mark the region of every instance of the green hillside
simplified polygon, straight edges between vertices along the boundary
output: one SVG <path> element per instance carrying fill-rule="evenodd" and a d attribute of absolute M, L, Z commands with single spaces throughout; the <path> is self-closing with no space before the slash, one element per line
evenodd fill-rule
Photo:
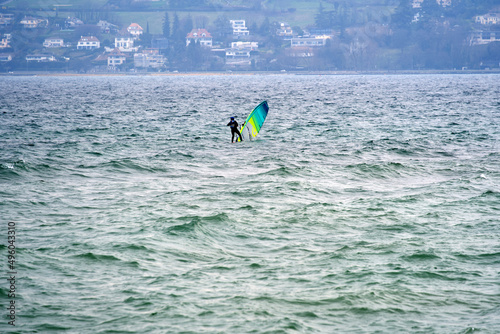
<path fill-rule="evenodd" d="M 229 1 L 221 0 L 175 1 L 171 0 L 147 1 L 136 2 L 129 0 L 57 0 L 53 1 L 39 0 L 13 0 L 4 6 L 5 9 L 22 13 L 47 17 L 85 16 L 85 13 L 100 13 L 94 17 L 104 17 L 119 25 L 127 25 L 134 21 L 145 27 L 149 23 L 151 33 L 161 33 L 162 20 L 165 12 L 176 13 L 181 17 L 191 16 L 195 22 L 198 17 L 208 26 L 212 24 L 219 16 L 224 15 L 230 18 L 245 19 L 249 26 L 253 23 L 260 25 L 266 17 L 273 21 L 284 21 L 293 26 L 307 27 L 314 24 L 320 5 L 327 11 L 334 7 L 334 1 L 306 0 L 237 0 Z M 388 21 L 398 1 L 388 0 L 354 0 L 347 2 L 350 14 L 356 17 L 355 21 L 361 25 L 370 20 L 380 22 Z"/>
<path fill-rule="evenodd" d="M 258 49 L 248 53 L 240 68 L 262 70 L 379 70 L 383 69 L 400 70 L 483 68 L 498 68 L 500 63 L 500 25 L 480 25 L 474 22 L 474 16 L 498 11 L 498 0 L 453 0 L 450 6 L 441 6 L 434 0 L 424 0 L 420 8 L 413 8 L 410 0 L 216 0 L 162 0 L 156 1 L 116 0 L 12 0 L 3 3 L 2 11 L 16 15 L 15 24 L 1 28 L 7 33 L 13 33 L 10 49 L 3 51 L 13 54 L 14 60 L 3 68 L 26 68 L 25 55 L 50 51 L 65 61 L 50 65 L 85 71 L 95 65 L 97 56 L 115 43 L 115 36 L 119 36 L 132 23 L 137 23 L 144 28 L 144 35 L 135 43 L 142 48 L 150 47 L 163 36 L 168 45 L 161 51 L 168 60 L 167 69 L 172 70 L 229 70 L 239 59 L 234 62 L 235 53 L 225 53 L 225 49 L 232 48 L 231 42 L 238 40 L 258 43 Z M 304 31 L 325 39 L 323 47 L 303 51 L 304 40 L 294 43 L 278 33 L 281 21 L 288 23 L 295 37 L 303 37 Z M 206 28 L 213 37 L 213 48 L 209 49 L 186 45 L 186 35 L 194 28 Z M 75 48 L 80 36 L 96 36 L 101 42 L 100 50 L 81 52 Z M 244 19 L 251 35 L 234 37 L 230 23 L 232 19 Z M 25 15 L 48 19 L 44 25 L 35 29 L 28 29 L 19 23 Z M 48 50 L 41 45 L 47 37 L 60 37 L 68 44 L 64 49 Z M 101 19 L 117 26 L 110 31 L 101 31 L 96 25 Z M 80 18 L 85 23 L 71 29 L 67 25 L 67 17 Z M 130 70 L 134 63 L 130 56 L 125 67 Z M 164 27 L 164 22 L 169 22 L 168 29 Z"/>

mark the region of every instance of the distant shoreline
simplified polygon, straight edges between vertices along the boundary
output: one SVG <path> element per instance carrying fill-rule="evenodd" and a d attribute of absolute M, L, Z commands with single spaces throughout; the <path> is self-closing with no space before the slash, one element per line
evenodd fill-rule
<path fill-rule="evenodd" d="M 146 72 L 112 73 L 104 72 L 82 73 L 70 73 L 42 71 L 16 71 L 9 73 L 0 73 L 0 76 L 6 77 L 7 76 L 220 76 L 243 75 L 412 75 L 435 74 L 500 74 L 500 69 L 491 69 L 489 70 L 415 70 L 371 71 L 232 71 L 210 72 L 164 72 L 160 73 Z"/>

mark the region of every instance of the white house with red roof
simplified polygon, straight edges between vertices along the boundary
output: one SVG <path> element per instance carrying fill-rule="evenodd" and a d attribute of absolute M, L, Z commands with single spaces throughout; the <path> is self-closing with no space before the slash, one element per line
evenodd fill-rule
<path fill-rule="evenodd" d="M 212 48 L 212 37 L 210 33 L 205 29 L 194 29 L 189 33 L 187 34 L 186 39 L 186 46 L 187 46 L 192 42 L 197 42 L 201 45 L 199 46 L 205 47 Z"/>
<path fill-rule="evenodd" d="M 132 23 L 127 29 L 128 33 L 134 36 L 134 37 L 138 37 L 143 34 L 144 30 L 143 29 L 140 25 L 136 23 Z"/>

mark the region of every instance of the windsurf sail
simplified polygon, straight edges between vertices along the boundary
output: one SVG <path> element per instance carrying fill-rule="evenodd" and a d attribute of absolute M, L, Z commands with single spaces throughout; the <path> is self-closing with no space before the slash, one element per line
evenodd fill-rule
<path fill-rule="evenodd" d="M 246 119 L 240 131 L 244 141 L 245 140 L 253 140 L 258 134 L 267 116 L 269 108 L 267 101 L 263 101 L 256 107 L 252 111 Z M 240 139 L 238 136 L 237 140 L 239 143 Z"/>

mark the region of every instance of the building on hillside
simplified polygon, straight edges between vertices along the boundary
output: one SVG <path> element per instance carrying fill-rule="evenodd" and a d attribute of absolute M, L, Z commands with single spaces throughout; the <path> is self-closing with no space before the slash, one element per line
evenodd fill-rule
<path fill-rule="evenodd" d="M 246 49 L 250 51 L 254 51 L 258 50 L 258 42 L 246 42 L 239 41 L 235 42 L 232 42 L 231 45 L 231 49 L 235 49 L 240 50 Z"/>
<path fill-rule="evenodd" d="M 0 62 L 8 62 L 12 60 L 12 55 L 10 54 L 0 54 Z"/>
<path fill-rule="evenodd" d="M 289 57 L 298 58 L 309 58 L 314 56 L 315 52 L 316 49 L 312 47 L 294 47 L 292 48 L 288 48 L 285 50 L 285 54 Z"/>
<path fill-rule="evenodd" d="M 120 51 L 125 52 L 137 52 L 139 48 L 140 47 L 134 47 L 134 42 L 135 38 L 131 36 L 118 36 L 116 37 L 115 38 L 115 48 L 118 48 Z"/>
<path fill-rule="evenodd" d="M 142 53 L 134 53 L 134 66 L 140 68 L 152 68 L 157 69 L 165 67 L 166 58 L 160 54 L 158 49 L 147 49 L 142 51 Z"/>
<path fill-rule="evenodd" d="M 0 13 L 0 27 L 6 27 L 10 25 L 14 22 L 14 14 L 2 13 Z"/>
<path fill-rule="evenodd" d="M 258 52 L 258 42 L 245 42 L 240 41 L 231 43 L 231 48 L 226 49 L 225 53 L 226 63 L 229 65 L 247 65 L 251 64 L 251 60 Z"/>
<path fill-rule="evenodd" d="M 46 38 L 43 44 L 44 47 L 49 48 L 55 48 L 64 47 L 64 40 L 61 38 Z"/>
<path fill-rule="evenodd" d="M 443 7 L 448 7 L 452 5 L 452 0 L 437 0 L 437 3 Z"/>
<path fill-rule="evenodd" d="M 127 32 L 133 36 L 137 38 L 141 35 L 142 35 L 144 31 L 142 27 L 138 24 L 137 23 L 133 23 L 128 27 L 127 28 Z"/>
<path fill-rule="evenodd" d="M 240 49 L 242 50 L 234 49 L 227 49 L 226 52 L 226 59 L 250 59 L 251 55 L 251 51 L 250 50 Z"/>
<path fill-rule="evenodd" d="M 239 67 L 244 66 L 242 67 L 250 66 L 252 62 L 252 57 L 251 52 L 252 51 L 248 50 L 226 49 L 225 54 L 225 62 L 226 66 L 233 67 Z"/>
<path fill-rule="evenodd" d="M 488 14 L 476 16 L 475 18 L 475 22 L 484 25 L 491 25 L 500 24 L 500 13 L 488 13 Z"/>
<path fill-rule="evenodd" d="M 281 22 L 280 24 L 279 22 L 279 27 L 276 32 L 277 36 L 283 37 L 285 40 L 289 39 L 293 37 L 293 31 L 289 24 L 285 22 Z"/>
<path fill-rule="evenodd" d="M 26 61 L 29 62 L 55 62 L 56 60 L 55 56 L 54 55 L 42 54 L 34 54 L 30 55 L 27 55 L 26 57 Z"/>
<path fill-rule="evenodd" d="M 452 5 L 452 0 L 436 0 L 437 4 L 443 7 L 448 7 Z M 412 7 L 415 8 L 421 8 L 424 1 L 425 0 L 412 0 Z"/>
<path fill-rule="evenodd" d="M 11 34 L 3 34 L 3 36 L 1 40 L 0 41 L 0 49 L 10 48 L 11 47 L 10 43 L 11 39 Z"/>
<path fill-rule="evenodd" d="M 233 36 L 247 36 L 249 35 L 249 31 L 247 27 L 246 26 L 246 21 L 244 20 L 230 20 L 233 30 Z"/>
<path fill-rule="evenodd" d="M 291 41 L 291 47 L 323 47 L 326 45 L 326 41 L 332 37 L 329 36 L 317 36 L 313 37 L 304 37 L 292 38 Z"/>
<path fill-rule="evenodd" d="M 65 21 L 65 28 L 71 30 L 76 28 L 76 27 L 84 25 L 84 22 L 81 20 L 75 17 L 68 17 Z"/>
<path fill-rule="evenodd" d="M 127 55 L 119 50 L 117 47 L 109 52 L 105 52 L 96 58 L 96 61 L 100 62 L 105 61 L 106 61 L 108 68 L 113 69 L 114 69 L 118 66 L 122 65 L 127 62 L 126 61 Z"/>
<path fill-rule="evenodd" d="M 40 28 L 38 27 L 47 26 L 48 24 L 48 20 L 46 19 L 35 18 L 30 16 L 26 16 L 19 22 L 22 24 L 24 28 L 29 29 Z"/>
<path fill-rule="evenodd" d="M 116 32 L 120 29 L 119 28 L 118 26 L 113 24 L 106 21 L 100 20 L 97 24 L 97 25 L 100 29 L 102 33 L 109 33 Z"/>
<path fill-rule="evenodd" d="M 119 66 L 125 63 L 126 61 L 126 55 L 123 53 L 118 49 L 114 49 L 109 55 L 108 53 L 107 63 L 109 67 L 114 67 Z"/>
<path fill-rule="evenodd" d="M 187 46 L 192 42 L 198 42 L 200 46 L 210 48 L 212 47 L 212 37 L 210 33 L 205 29 L 194 29 L 189 33 L 187 34 L 186 39 L 186 46 Z"/>
<path fill-rule="evenodd" d="M 323 36 L 327 36 L 331 37 L 340 35 L 340 31 L 338 31 L 331 29 L 324 29 L 312 28 L 304 32 L 304 36 L 302 37 L 310 37 Z"/>
<path fill-rule="evenodd" d="M 78 42 L 77 47 L 78 50 L 91 50 L 100 48 L 100 42 L 96 37 L 92 36 L 81 36 L 81 38 Z"/>
<path fill-rule="evenodd" d="M 469 39 L 471 45 L 483 45 L 488 44 L 494 42 L 499 42 L 500 40 L 500 31 L 474 31 L 471 35 Z"/>

